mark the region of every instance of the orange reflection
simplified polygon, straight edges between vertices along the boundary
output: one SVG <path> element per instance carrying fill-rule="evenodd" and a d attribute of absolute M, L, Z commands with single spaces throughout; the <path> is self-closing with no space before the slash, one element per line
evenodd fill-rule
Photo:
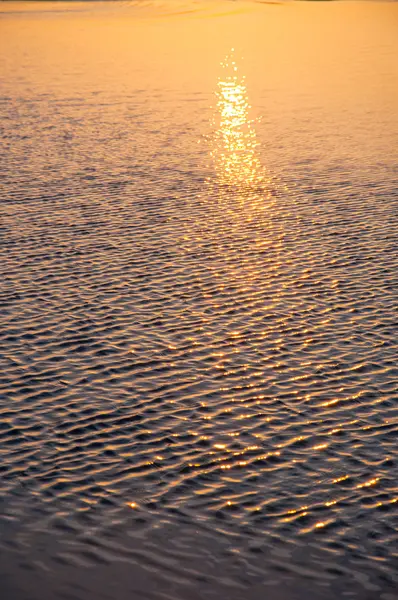
<path fill-rule="evenodd" d="M 217 87 L 215 93 L 217 100 L 212 121 L 212 129 L 210 155 L 216 178 L 210 177 L 207 181 L 207 185 L 211 187 L 211 199 L 216 198 L 226 204 L 226 214 L 233 215 L 238 205 L 244 206 L 244 213 L 239 215 L 239 229 L 242 218 L 250 220 L 257 217 L 274 202 L 277 186 L 274 178 L 269 176 L 261 163 L 258 150 L 259 145 L 255 128 L 255 121 L 250 118 L 250 104 L 244 76 L 240 72 L 233 48 L 221 64 L 221 73 L 218 78 Z"/>
<path fill-rule="evenodd" d="M 238 69 L 233 50 L 222 63 L 222 74 L 219 78 L 216 94 L 217 98 L 217 114 L 215 119 L 217 126 L 213 139 L 213 148 L 211 153 L 220 183 L 244 186 L 254 183 L 259 184 L 264 180 L 264 175 L 256 149 L 258 144 L 253 123 L 249 118 L 250 105 L 244 76 L 239 75 Z"/>

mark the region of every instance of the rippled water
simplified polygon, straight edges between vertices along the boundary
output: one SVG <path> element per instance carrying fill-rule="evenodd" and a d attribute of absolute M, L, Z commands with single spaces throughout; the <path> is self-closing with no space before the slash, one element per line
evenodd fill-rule
<path fill-rule="evenodd" d="M 278 599 L 325 599 L 392 600 L 398 598 L 397 339 L 397 255 L 398 4 L 282 4 L 193 2 L 135 3 L 4 3 L 0 8 L 2 90 L 0 123 L 2 195 L 0 207 L 1 244 L 0 413 L 0 574 L 4 600 L 51 599 Z"/>

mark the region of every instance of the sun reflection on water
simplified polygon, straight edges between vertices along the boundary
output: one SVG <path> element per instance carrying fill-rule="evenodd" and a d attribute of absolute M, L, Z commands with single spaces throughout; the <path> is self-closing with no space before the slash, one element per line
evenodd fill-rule
<path fill-rule="evenodd" d="M 254 121 L 249 118 L 250 106 L 245 78 L 239 71 L 233 48 L 221 64 L 222 72 L 218 80 L 216 94 L 217 100 L 216 109 L 213 121 L 214 131 L 212 139 L 212 148 L 210 153 L 216 171 L 218 184 L 236 188 L 246 196 L 254 191 L 258 194 L 260 191 L 269 197 L 270 193 L 266 185 L 270 180 L 261 164 L 257 150 L 258 144 Z"/>

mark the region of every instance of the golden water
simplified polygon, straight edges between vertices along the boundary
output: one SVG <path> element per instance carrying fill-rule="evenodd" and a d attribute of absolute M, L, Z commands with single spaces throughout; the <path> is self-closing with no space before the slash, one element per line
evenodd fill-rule
<path fill-rule="evenodd" d="M 0 3 L 1 145 L 0 501 L 0 576 L 7 599 L 48 598 L 170 599 L 189 600 L 207 598 L 292 600 L 306 598 L 333 600 L 345 593 L 356 599 L 397 599 L 397 269 L 398 4 L 394 3 L 305 3 L 192 2 Z"/>

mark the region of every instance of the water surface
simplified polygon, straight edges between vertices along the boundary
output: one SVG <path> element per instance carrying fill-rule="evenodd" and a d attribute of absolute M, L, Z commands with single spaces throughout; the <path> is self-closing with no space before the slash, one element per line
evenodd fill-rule
<path fill-rule="evenodd" d="M 397 272 L 398 5 L 394 3 L 303 3 L 197 2 L 1 3 L 0 20 L 2 199 L 0 205 L 1 248 L 0 407 L 0 573 L 6 600 L 49 599 L 275 599 L 322 599 L 393 600 L 398 598 L 397 470 Z"/>

